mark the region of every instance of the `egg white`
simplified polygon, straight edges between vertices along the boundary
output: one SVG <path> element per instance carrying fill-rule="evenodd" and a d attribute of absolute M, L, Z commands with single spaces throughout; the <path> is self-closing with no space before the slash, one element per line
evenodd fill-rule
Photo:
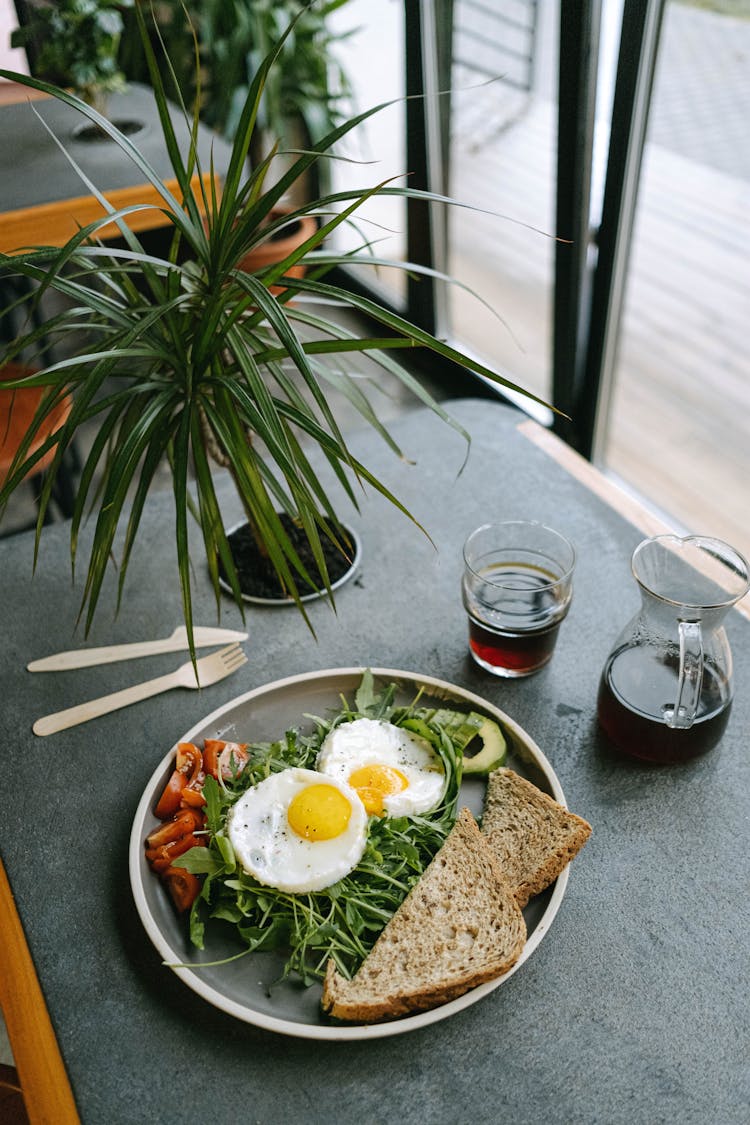
<path fill-rule="evenodd" d="M 427 812 L 438 804 L 443 794 L 445 778 L 442 762 L 427 740 L 386 721 L 361 718 L 335 726 L 324 739 L 315 764 L 319 771 L 347 783 L 355 770 L 368 765 L 380 765 L 394 767 L 404 775 L 408 782 L 407 788 L 384 797 L 383 806 L 386 814 L 393 817 L 413 815 Z"/>
<path fill-rule="evenodd" d="M 356 792 L 339 779 L 321 776 L 321 772 L 299 768 L 291 768 L 271 775 L 245 793 L 233 807 L 227 819 L 227 833 L 237 859 L 244 870 L 259 882 L 289 893 L 302 893 L 322 890 L 347 875 L 361 859 L 367 840 L 367 814 Z M 309 785 L 331 784 L 346 797 L 351 806 L 351 815 L 345 831 L 337 837 L 326 840 L 308 840 L 297 835 L 287 821 L 287 811 L 291 800 Z"/>

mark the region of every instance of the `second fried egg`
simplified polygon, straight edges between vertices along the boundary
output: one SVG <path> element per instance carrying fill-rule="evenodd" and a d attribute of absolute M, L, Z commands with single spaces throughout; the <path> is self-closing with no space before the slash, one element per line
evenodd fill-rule
<path fill-rule="evenodd" d="M 335 726 L 325 738 L 317 758 L 317 769 L 328 776 L 341 780 L 357 792 L 369 815 L 408 816 L 427 812 L 437 805 L 443 793 L 445 778 L 442 762 L 427 740 L 386 721 L 362 718 Z"/>

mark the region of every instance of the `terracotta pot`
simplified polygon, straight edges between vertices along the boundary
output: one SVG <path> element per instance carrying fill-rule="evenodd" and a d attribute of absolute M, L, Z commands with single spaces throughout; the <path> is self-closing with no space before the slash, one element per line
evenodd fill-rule
<path fill-rule="evenodd" d="M 10 389 L 0 388 L 0 484 L 4 483 L 14 457 L 31 423 L 46 388 L 40 387 Z M 57 405 L 45 421 L 28 451 L 29 455 L 38 450 L 48 437 L 62 426 L 69 415 L 72 403 L 69 397 Z M 17 363 L 9 363 L 0 368 L 0 382 L 14 379 L 33 374 L 36 369 Z M 27 476 L 35 476 L 49 467 L 56 453 L 53 447 L 37 462 Z"/>
<path fill-rule="evenodd" d="M 251 273 L 281 261 L 314 234 L 317 227 L 316 220 L 310 216 L 304 216 L 295 220 L 287 227 L 281 229 L 255 247 L 239 261 L 238 268 Z M 299 278 L 304 276 L 306 267 L 300 263 L 289 268 L 288 276 Z M 278 294 L 284 291 L 285 286 L 270 286 L 270 293 Z M 283 215 L 282 211 L 272 212 L 271 217 L 274 221 Z"/>

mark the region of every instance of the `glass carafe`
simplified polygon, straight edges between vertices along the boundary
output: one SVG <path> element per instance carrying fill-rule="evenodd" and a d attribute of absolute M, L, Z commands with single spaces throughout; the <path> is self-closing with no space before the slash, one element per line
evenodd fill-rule
<path fill-rule="evenodd" d="M 728 544 L 707 537 L 663 535 L 643 541 L 632 556 L 632 571 L 641 593 L 641 610 L 620 634 L 604 666 L 599 689 L 598 714 L 601 727 L 618 749 L 639 759 L 662 763 L 686 761 L 716 746 L 729 719 L 733 690 L 731 654 L 723 622 L 728 610 L 748 591 L 750 574 L 747 561 Z"/>

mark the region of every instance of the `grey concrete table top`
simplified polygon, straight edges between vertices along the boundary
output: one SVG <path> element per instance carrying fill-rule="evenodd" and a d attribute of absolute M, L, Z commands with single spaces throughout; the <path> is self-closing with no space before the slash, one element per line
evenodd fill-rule
<path fill-rule="evenodd" d="M 727 732 L 718 749 L 686 766 L 650 768 L 620 759 L 603 743 L 594 718 L 598 677 L 610 645 L 639 603 L 628 561 L 642 535 L 515 430 L 520 414 L 500 405 L 466 399 L 451 409 L 474 437 L 467 466 L 463 440 L 421 408 L 394 424 L 393 431 L 411 465 L 398 461 L 373 432 L 355 435 L 352 450 L 393 489 L 430 533 L 435 545 L 378 497 L 368 496 L 352 522 L 364 541 L 361 574 L 338 592 L 336 615 L 324 603 L 310 605 L 316 640 L 293 609 L 249 609 L 248 664 L 234 678 L 198 693 L 175 692 L 47 739 L 36 739 L 29 729 L 35 717 L 173 668 L 174 656 L 42 677 L 23 670 L 29 660 L 85 641 L 74 629 L 82 582 L 71 588 L 65 525 L 46 529 L 33 582 L 31 535 L 0 541 L 4 748 L 0 785 L 0 847 L 83 1122 L 371 1122 L 649 1123 L 745 1123 L 750 1097 L 747 1007 L 749 962 L 747 833 L 750 786 L 750 624 L 735 613 L 728 622 L 738 692 Z M 561 780 L 569 805 L 593 824 L 593 837 L 574 863 L 563 905 L 544 941 L 517 974 L 486 998 L 453 1017 L 407 1035 L 353 1043 L 319 1042 L 280 1037 L 234 1019 L 201 1001 L 158 961 L 135 912 L 127 875 L 128 834 L 140 796 L 157 762 L 188 727 L 236 695 L 287 674 L 361 664 L 419 671 L 465 686 L 507 711 L 537 740 Z M 574 601 L 551 665 L 525 681 L 498 681 L 470 662 L 459 590 L 462 539 L 481 521 L 514 517 L 540 518 L 568 534 L 578 551 Z M 181 619 L 171 540 L 171 496 L 159 494 L 149 503 L 121 614 L 115 617 L 113 578 L 88 643 L 105 644 L 167 635 Z M 204 565 L 195 549 L 196 622 L 215 623 L 215 607 Z M 227 601 L 221 622 L 237 627 L 240 613 Z M 239 514 L 224 480 L 228 522 Z"/>
<path fill-rule="evenodd" d="M 90 142 L 79 139 L 78 130 L 89 123 L 77 110 L 53 98 L 32 101 L 24 100 L 0 107 L 0 151 L 11 155 L 3 169 L 3 212 L 23 209 L 89 194 L 89 190 L 59 145 L 64 147 L 82 171 L 100 191 L 110 192 L 144 183 L 145 175 L 115 144 L 106 139 Z M 158 116 L 153 92 L 141 83 L 130 83 L 126 92 L 111 95 L 108 116 L 121 128 L 127 123 L 138 125 L 139 130 L 132 138 L 135 145 L 160 177 L 166 180 L 174 178 Z M 228 142 L 202 126 L 198 135 L 198 150 L 204 172 L 209 172 L 212 153 L 219 173 L 227 167 L 229 149 Z M 189 126 L 178 108 L 171 106 L 171 119 L 184 156 L 188 152 Z"/>

